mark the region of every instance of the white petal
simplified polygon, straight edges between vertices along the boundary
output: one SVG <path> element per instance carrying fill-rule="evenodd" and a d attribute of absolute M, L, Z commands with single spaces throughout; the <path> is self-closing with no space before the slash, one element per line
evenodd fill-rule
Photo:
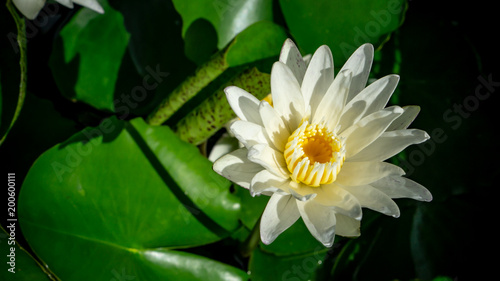
<path fill-rule="evenodd" d="M 395 217 L 399 217 L 400 213 L 399 209 L 396 203 L 388 196 L 384 193 L 373 187 L 369 185 L 365 185 L 363 186 L 355 186 L 345 187 L 347 192 L 348 192 L 355 196 L 360 203 L 362 207 L 365 207 L 381 213 Z"/>
<path fill-rule="evenodd" d="M 362 209 L 360 204 L 356 197 L 344 189 L 339 187 L 337 184 L 333 183 L 334 184 L 324 185 L 315 188 L 317 195 L 314 199 L 314 201 L 322 205 L 331 207 L 337 212 L 347 216 L 360 219 L 362 215 Z"/>
<path fill-rule="evenodd" d="M 220 138 L 218 139 L 211 150 L 209 155 L 208 158 L 211 162 L 215 162 L 218 159 L 224 155 L 236 150 L 239 148 L 239 144 L 238 140 L 234 137 L 230 136 L 227 133 Z"/>
<path fill-rule="evenodd" d="M 312 235 L 326 247 L 330 247 L 333 245 L 335 234 L 335 229 L 336 219 L 335 212 L 330 208 L 316 203 L 312 200 L 304 202 L 297 202 L 298 209 L 305 224 L 309 230 Z"/>
<path fill-rule="evenodd" d="M 345 130 L 340 135 L 346 138 L 345 142 L 346 144 L 346 158 L 348 159 L 363 149 L 380 136 L 391 123 L 395 119 L 402 114 L 403 110 L 397 106 L 393 106 L 373 113 L 363 118 L 359 121 Z"/>
<path fill-rule="evenodd" d="M 295 223 L 300 216 L 296 201 L 291 195 L 282 195 L 275 193 L 271 197 L 263 213 L 260 224 L 261 239 L 263 243 L 267 245 L 274 241 L 277 237 L 280 234 L 288 228 L 294 223 Z"/>
<path fill-rule="evenodd" d="M 102 14 L 104 11 L 100 4 L 95 0 L 73 0 L 73 2 L 81 5 Z"/>
<path fill-rule="evenodd" d="M 404 175 L 404 171 L 399 167 L 395 165 L 389 163 L 383 162 L 345 162 L 342 167 L 337 177 L 336 182 L 342 185 L 347 186 L 353 186 L 364 185 L 369 184 L 387 176 L 394 175 L 400 176 Z"/>
<path fill-rule="evenodd" d="M 298 82 L 290 69 L 284 64 L 278 61 L 273 64 L 271 75 L 271 89 L 273 102 L 273 106 L 283 119 L 291 131 L 295 130 L 300 123 L 305 111 L 304 99 L 303 99 Z"/>
<path fill-rule="evenodd" d="M 243 187 L 248 189 L 254 175 L 263 169 L 263 167 L 248 160 L 247 155 L 248 150 L 246 148 L 242 148 L 227 154 L 218 159 L 213 165 L 213 170 L 226 178 L 231 181 Z"/>
<path fill-rule="evenodd" d="M 281 177 L 285 179 L 289 178 L 289 174 L 285 159 L 284 158 L 282 153 L 273 149 L 267 145 L 261 144 L 256 144 L 250 148 L 247 156 L 249 160 L 255 163 L 260 165 L 275 175 Z"/>
<path fill-rule="evenodd" d="M 312 115 L 312 123 L 319 123 L 323 120 L 326 121 L 326 126 L 329 128 L 336 128 L 340 117 L 343 110 L 351 81 L 352 73 L 348 70 L 339 73 L 329 88 L 321 101 Z M 313 100 L 315 97 L 313 95 Z"/>
<path fill-rule="evenodd" d="M 46 1 L 44 0 L 13 0 L 13 2 L 17 9 L 27 18 L 31 20 L 35 19 L 38 14 L 40 11 L 44 6 Z"/>
<path fill-rule="evenodd" d="M 351 100 L 346 105 L 343 111 L 339 124 L 345 129 L 356 123 L 362 118 L 372 113 L 380 110 L 384 108 L 397 85 L 400 77 L 396 75 L 388 75 L 370 84 Z"/>
<path fill-rule="evenodd" d="M 423 186 L 407 178 L 402 177 L 398 176 L 389 176 L 381 179 L 377 181 L 372 183 L 371 185 L 376 188 L 383 192 L 392 198 L 409 198 L 421 201 L 425 201 L 428 202 L 432 200 L 432 194 Z"/>
<path fill-rule="evenodd" d="M 397 119 L 393 121 L 389 127 L 388 126 L 387 131 L 406 129 L 413 121 L 416 117 L 420 111 L 420 107 L 418 106 L 407 106 L 403 107 L 404 112 Z"/>
<path fill-rule="evenodd" d="M 364 44 L 357 49 L 351 56 L 339 72 L 343 70 L 347 69 L 351 70 L 353 74 L 352 78 L 352 82 L 347 99 L 347 103 L 362 90 L 365 88 L 373 60 L 373 56 L 374 50 L 372 44 Z"/>
<path fill-rule="evenodd" d="M 341 214 L 336 214 L 336 234 L 341 236 L 348 237 L 358 237 L 360 234 L 360 221 L 359 219 L 355 219 Z"/>
<path fill-rule="evenodd" d="M 307 65 L 306 64 L 294 42 L 290 39 L 286 39 L 281 50 L 279 60 L 285 64 L 290 68 L 297 80 L 300 86 L 305 74 Z"/>
<path fill-rule="evenodd" d="M 263 144 L 270 145 L 266 137 L 265 129 L 261 126 L 250 122 L 238 120 L 232 123 L 230 127 L 231 131 L 235 136 L 244 146 L 248 148 L 256 144 Z"/>
<path fill-rule="evenodd" d="M 73 8 L 74 6 L 72 0 L 57 0 L 55 1 L 69 8 Z"/>
<path fill-rule="evenodd" d="M 316 196 L 317 191 L 318 193 L 318 188 L 307 185 L 303 183 L 299 183 L 292 181 L 290 181 L 289 186 L 290 193 L 292 193 L 292 191 L 302 197 L 307 198 L 311 198 L 312 196 Z"/>
<path fill-rule="evenodd" d="M 274 109 L 273 107 L 269 105 L 266 101 L 262 101 L 259 108 L 259 112 L 262 120 L 265 120 L 264 124 L 265 130 L 269 138 L 273 143 L 276 148 L 280 151 L 284 151 L 285 146 L 291 133 L 289 132 L 287 127 L 279 115 Z"/>
<path fill-rule="evenodd" d="M 294 189 L 289 188 L 288 191 L 296 200 L 303 202 L 305 202 L 316 197 L 317 194 L 315 193 L 308 194 L 306 195 L 302 195 L 294 191 Z M 290 183 L 292 182 L 291 180 Z"/>
<path fill-rule="evenodd" d="M 255 175 L 252 179 L 250 187 L 250 192 L 252 196 L 259 195 L 265 192 L 277 192 L 283 195 L 289 195 L 288 189 L 289 181 L 288 179 L 284 179 L 280 177 L 276 176 L 270 172 L 264 169 Z"/>
<path fill-rule="evenodd" d="M 334 67 L 332 54 L 328 46 L 324 45 L 316 50 L 307 68 L 301 87 L 302 94 L 305 102 L 311 106 L 311 113 L 313 114 L 319 103 L 334 80 Z"/>
<path fill-rule="evenodd" d="M 234 86 L 229 86 L 224 89 L 229 104 L 237 116 L 242 120 L 251 122 L 262 126 L 262 121 L 259 114 L 259 109 L 258 111 L 260 101 L 254 96 L 242 89 L 238 87 Z"/>
<path fill-rule="evenodd" d="M 416 129 L 408 129 L 404 130 L 398 130 L 385 132 L 381 134 L 379 138 L 378 138 L 358 153 L 349 158 L 349 162 L 368 161 L 383 161 L 397 154 L 410 145 L 422 143 L 430 138 L 428 134 L 424 131 Z"/>

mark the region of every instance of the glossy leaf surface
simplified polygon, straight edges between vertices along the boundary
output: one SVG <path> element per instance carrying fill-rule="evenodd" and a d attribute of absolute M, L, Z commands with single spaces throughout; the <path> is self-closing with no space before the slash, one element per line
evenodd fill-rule
<path fill-rule="evenodd" d="M 195 147 L 182 142 L 166 127 L 149 127 L 140 119 L 134 119 L 131 124 L 115 119 L 106 119 L 96 128 L 88 128 L 62 144 L 55 146 L 40 157 L 26 178 L 20 197 L 19 215 L 23 232 L 36 252 L 62 279 L 85 280 L 92 276 L 107 276 L 111 279 L 116 274 L 124 274 L 142 279 L 151 277 L 182 276 L 190 280 L 203 280 L 207 275 L 217 279 L 220 274 L 240 278 L 246 274 L 237 269 L 203 257 L 174 250 L 209 243 L 219 240 L 238 227 L 237 215 L 239 210 L 239 201 L 229 193 L 229 182 L 216 175 L 211 169 L 211 163 L 200 155 Z M 60 259 L 60 255 L 71 255 L 74 259 Z M 77 267 L 83 263 L 86 267 Z"/>

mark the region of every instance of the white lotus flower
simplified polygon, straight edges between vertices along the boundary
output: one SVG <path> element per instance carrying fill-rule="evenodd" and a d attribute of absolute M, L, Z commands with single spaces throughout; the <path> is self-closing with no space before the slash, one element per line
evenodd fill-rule
<path fill-rule="evenodd" d="M 47 0 L 13 0 L 14 4 L 25 17 L 31 20 L 35 19 L 38 14 L 45 4 Z M 59 3 L 69 8 L 73 9 L 73 3 L 79 4 L 83 6 L 93 10 L 99 13 L 104 13 L 103 9 L 97 0 L 55 0 Z"/>
<path fill-rule="evenodd" d="M 406 129 L 420 111 L 415 105 L 403 108 L 396 106 L 385 107 L 399 80 L 397 75 L 386 76 L 365 87 L 373 58 L 373 46 L 369 44 L 361 45 L 349 59 L 334 79 L 333 58 L 328 46 L 321 46 L 314 54 L 307 67 L 294 43 L 289 39 L 284 42 L 279 61 L 273 65 L 271 76 L 272 107 L 267 101 L 260 101 L 242 89 L 232 86 L 225 89 L 228 101 L 240 120 L 233 123 L 229 129 L 244 146 L 218 159 L 214 164 L 214 171 L 243 187 L 248 188 L 253 196 L 262 194 L 271 196 L 261 219 L 260 230 L 263 243 L 268 244 L 301 217 L 312 235 L 327 247 L 332 246 L 335 234 L 350 237 L 359 236 L 362 206 L 397 218 L 401 213 L 392 198 L 410 198 L 429 202 L 433 198 L 426 188 L 404 177 L 404 172 L 400 167 L 383 161 L 400 152 L 409 145 L 423 142 L 429 138 L 428 134 L 420 129 Z"/>

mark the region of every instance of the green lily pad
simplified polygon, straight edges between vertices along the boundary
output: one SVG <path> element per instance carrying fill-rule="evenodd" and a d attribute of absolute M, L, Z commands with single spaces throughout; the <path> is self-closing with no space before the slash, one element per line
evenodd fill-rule
<path fill-rule="evenodd" d="M 112 118 L 106 119 L 96 128 L 88 128 L 44 153 L 31 168 L 23 184 L 19 198 L 19 220 L 22 231 L 34 252 L 63 280 L 86 280 L 95 275 L 109 280 L 121 276 L 145 280 L 177 277 L 183 280 L 219 280 L 221 275 L 241 281 L 246 278 L 246 273 L 234 267 L 204 257 L 180 251 L 181 249 L 214 242 L 227 237 L 239 227 L 238 217 L 240 205 L 238 199 L 229 192 L 230 183 L 212 171 L 211 163 L 201 155 L 195 147 L 179 140 L 167 126 L 149 126 L 141 119 L 134 119 L 129 123 Z"/>
<path fill-rule="evenodd" d="M 105 13 L 101 14 L 89 9 L 80 9 L 62 29 L 54 47 L 50 62 L 51 68 L 56 82 L 63 95 L 69 99 L 81 101 L 101 110 L 114 111 L 114 98 L 115 86 L 122 59 L 127 49 L 128 42 L 130 37 L 123 24 L 123 16 L 108 5 L 106 1 L 101 2 Z"/>
<path fill-rule="evenodd" d="M 232 67 L 254 62 L 272 57 L 278 57 L 282 46 L 287 37 L 285 30 L 281 26 L 269 21 L 259 21 L 249 26 L 235 37 L 234 42 L 228 47 L 226 58 L 228 65 Z"/>
<path fill-rule="evenodd" d="M 205 19 L 211 23 L 215 29 L 218 36 L 218 41 L 217 45 L 219 49 L 224 48 L 235 36 L 253 23 L 263 20 L 272 20 L 272 1 L 268 0 L 258 0 L 254 1 L 240 0 L 233 0 L 229 1 L 219 0 L 201 0 L 193 1 L 173 0 L 174 6 L 181 16 L 183 21 L 182 34 L 185 35 L 188 29 L 193 22 L 200 18 Z"/>
<path fill-rule="evenodd" d="M 312 251 L 300 255 L 282 256 L 277 256 L 263 251 L 258 248 L 253 252 L 249 264 L 249 268 L 251 280 L 256 281 L 290 280 L 327 280 L 322 276 L 323 260 L 327 257 L 329 249 L 319 246 Z"/>

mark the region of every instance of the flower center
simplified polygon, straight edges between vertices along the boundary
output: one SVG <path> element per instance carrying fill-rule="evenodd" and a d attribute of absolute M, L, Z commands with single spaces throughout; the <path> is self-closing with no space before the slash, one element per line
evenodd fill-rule
<path fill-rule="evenodd" d="M 310 186 L 317 186 L 332 183 L 336 178 L 343 164 L 345 157 L 345 150 L 344 139 L 339 138 L 336 134 L 325 128 L 323 124 L 308 124 L 308 121 L 303 121 L 301 125 L 290 136 L 285 147 L 284 155 L 289 172 L 290 171 L 292 180 L 304 183 Z"/>

